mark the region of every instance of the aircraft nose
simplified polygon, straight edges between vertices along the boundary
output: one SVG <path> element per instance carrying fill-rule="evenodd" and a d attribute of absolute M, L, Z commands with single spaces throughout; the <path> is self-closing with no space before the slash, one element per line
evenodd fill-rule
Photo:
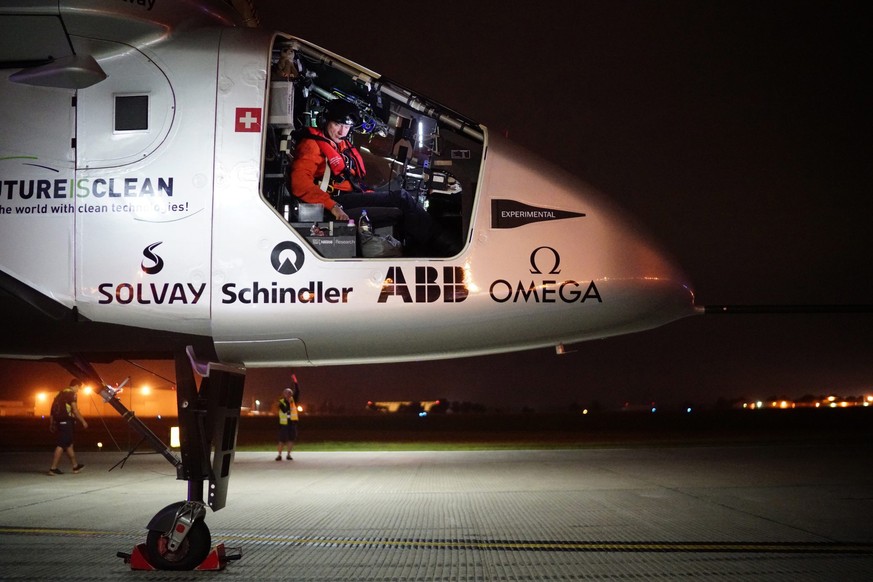
<path fill-rule="evenodd" d="M 578 236 L 584 250 L 576 268 L 597 288 L 604 336 L 628 333 L 654 328 L 700 312 L 695 306 L 693 288 L 688 278 L 672 257 L 654 242 L 636 222 L 607 204 L 600 203 L 596 197 L 583 196 L 588 209 L 585 227 L 580 227 L 578 233 L 567 232 L 567 236 Z M 580 314 L 583 321 L 588 315 Z"/>
<path fill-rule="evenodd" d="M 561 286 L 571 281 L 580 286 L 582 304 L 558 315 L 552 323 L 566 334 L 568 342 L 648 329 L 697 313 L 690 281 L 671 256 L 661 248 L 637 221 L 602 194 L 587 186 L 580 178 L 497 137 L 489 145 L 486 179 L 492 207 L 492 239 L 488 245 L 498 245 L 505 257 L 509 251 L 530 257 L 530 272 L 534 277 L 533 285 L 556 285 L 556 300 L 561 301 Z M 516 210 L 504 211 L 515 204 Z"/>

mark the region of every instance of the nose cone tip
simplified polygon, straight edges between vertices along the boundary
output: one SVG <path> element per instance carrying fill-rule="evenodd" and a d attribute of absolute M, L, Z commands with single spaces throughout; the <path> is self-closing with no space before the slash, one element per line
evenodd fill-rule
<path fill-rule="evenodd" d="M 612 240 L 616 250 L 611 259 L 602 265 L 605 271 L 612 271 L 616 277 L 606 277 L 606 281 L 614 280 L 617 296 L 626 307 L 628 319 L 636 318 L 639 329 L 650 329 L 698 313 L 693 286 L 689 278 L 670 254 L 664 251 L 649 238 L 641 234 L 640 230 L 623 225 L 623 221 L 618 220 L 610 226 L 615 236 Z"/>
<path fill-rule="evenodd" d="M 663 311 L 666 322 L 696 314 L 695 295 L 692 283 L 685 273 L 672 258 L 658 251 L 659 263 L 652 271 L 657 274 L 651 278 L 657 281 L 658 293 L 661 297 Z"/>

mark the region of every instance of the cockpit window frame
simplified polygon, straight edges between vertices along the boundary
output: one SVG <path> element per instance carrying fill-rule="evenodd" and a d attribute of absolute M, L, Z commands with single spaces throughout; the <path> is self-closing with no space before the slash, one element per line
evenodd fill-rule
<path fill-rule="evenodd" d="M 298 200 L 289 190 L 288 175 L 292 161 L 295 132 L 304 128 L 317 126 L 320 107 L 334 99 L 343 99 L 356 105 L 363 122 L 354 129 L 354 140 L 364 159 L 369 185 L 393 188 L 398 185 L 412 194 L 436 220 L 449 223 L 465 245 L 469 242 L 472 214 L 485 156 L 485 128 L 443 107 L 423 98 L 355 64 L 298 39 L 278 35 L 274 40 L 270 71 L 267 82 L 267 120 L 263 147 L 262 198 L 305 240 L 310 230 L 323 230 L 328 224 L 315 224 L 315 229 L 303 228 L 294 214 Z M 398 143 L 406 138 L 408 150 L 405 160 L 398 156 Z M 438 254 L 427 253 L 424 258 L 446 258 Z M 354 257 L 325 257 L 329 259 Z"/>

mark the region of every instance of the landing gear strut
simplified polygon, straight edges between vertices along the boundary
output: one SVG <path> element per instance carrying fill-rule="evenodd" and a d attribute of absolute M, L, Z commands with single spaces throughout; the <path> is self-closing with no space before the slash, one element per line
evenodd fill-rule
<path fill-rule="evenodd" d="M 205 522 L 204 482 L 209 481 L 208 505 L 215 512 L 225 506 L 231 465 L 233 460 L 244 384 L 244 372 L 237 368 L 218 364 L 197 362 L 190 346 L 184 354 L 178 353 L 175 358 L 177 390 L 177 405 L 180 425 L 181 459 L 130 410 L 123 405 L 117 396 L 118 390 L 107 386 L 89 363 L 81 360 L 67 361 L 65 365 L 75 376 L 95 382 L 102 387 L 100 394 L 154 449 L 176 467 L 177 479 L 188 482 L 188 499 L 163 508 L 149 521 L 146 543 L 135 546 L 133 554 L 119 554 L 133 569 L 164 570 L 222 569 L 228 560 L 239 559 L 240 554 L 228 556 L 222 543 L 211 549 L 211 534 Z M 199 390 L 193 372 L 201 376 Z"/>

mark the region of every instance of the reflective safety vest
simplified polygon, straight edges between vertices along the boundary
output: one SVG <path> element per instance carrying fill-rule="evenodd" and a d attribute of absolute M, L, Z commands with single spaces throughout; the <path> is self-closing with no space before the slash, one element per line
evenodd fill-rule
<path fill-rule="evenodd" d="M 288 401 L 284 398 L 280 398 L 279 403 L 279 425 L 287 425 L 291 421 L 297 421 L 299 420 L 297 408 L 296 404 L 293 398 Z"/>
<path fill-rule="evenodd" d="M 344 139 L 338 144 L 327 138 L 321 130 L 314 128 L 307 128 L 306 132 L 302 133 L 301 139 L 312 139 L 318 146 L 327 163 L 326 174 L 329 167 L 331 186 L 348 180 L 354 191 L 363 191 L 359 183 L 366 175 L 365 165 L 359 151 L 352 145 L 350 140 Z M 321 188 L 326 191 L 330 191 L 325 179 L 321 179 Z"/>

